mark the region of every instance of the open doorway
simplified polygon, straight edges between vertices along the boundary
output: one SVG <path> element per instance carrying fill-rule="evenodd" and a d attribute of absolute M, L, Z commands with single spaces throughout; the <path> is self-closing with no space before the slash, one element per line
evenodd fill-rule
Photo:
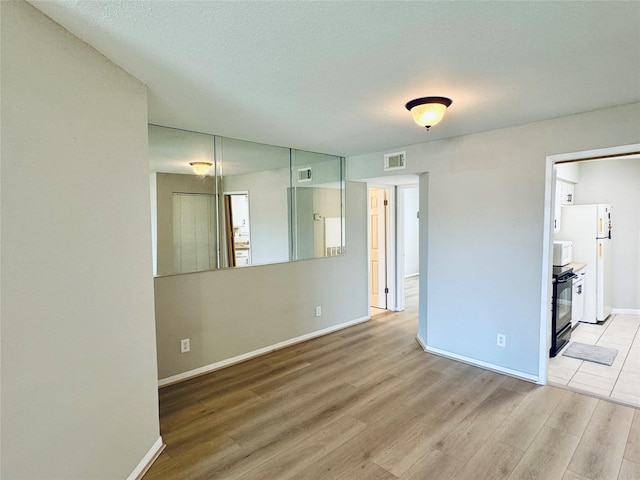
<path fill-rule="evenodd" d="M 637 196 L 637 186 L 640 179 L 640 145 L 631 145 L 548 157 L 547 184 L 549 218 L 546 227 L 545 278 L 551 279 L 551 265 L 564 265 L 554 270 L 573 268 L 571 273 L 577 272 L 569 305 L 567 332 L 558 331 L 559 308 L 555 308 L 554 295 L 556 288 L 543 289 L 543 296 L 548 293 L 551 298 L 543 298 L 541 353 L 541 383 L 548 383 L 634 406 L 640 406 L 640 393 L 637 388 L 638 362 L 640 355 L 640 310 L 637 300 L 637 286 L 640 281 L 640 240 L 636 234 L 640 229 L 640 220 L 637 216 L 640 200 Z M 608 206 L 612 228 L 606 236 L 598 235 L 600 221 L 584 214 L 594 211 L 597 215 L 602 206 Z M 554 241 L 566 243 L 571 242 L 572 252 L 569 264 L 565 259 L 551 261 Z M 594 358 L 577 356 L 569 351 L 571 347 L 589 351 L 584 353 L 615 353 L 606 363 Z M 567 337 L 561 347 L 554 351 L 554 335 Z M 599 311 L 597 303 L 605 304 L 608 295 L 610 299 L 608 310 Z M 607 250 L 597 247 L 603 242 L 610 244 Z M 545 305 L 553 306 L 550 311 Z M 585 288 L 577 288 L 577 283 Z"/>
<path fill-rule="evenodd" d="M 418 313 L 419 285 L 419 225 L 420 221 L 419 202 L 420 191 L 419 186 L 415 185 L 401 185 L 397 187 L 398 197 L 398 229 L 402 234 L 398 237 L 402 239 L 398 247 L 399 266 L 398 271 L 399 278 L 403 279 L 402 283 L 404 288 L 402 294 L 398 296 L 398 303 L 399 309 Z"/>
<path fill-rule="evenodd" d="M 248 192 L 225 192 L 224 197 L 225 219 L 225 235 L 227 250 L 227 256 L 230 267 L 241 266 L 246 266 L 251 264 L 251 247 L 250 230 L 249 207 L 249 196 Z"/>
<path fill-rule="evenodd" d="M 416 175 L 399 175 L 375 179 L 368 179 L 369 269 L 370 315 L 373 317 L 389 311 L 402 311 L 408 308 L 417 312 L 418 308 L 419 277 L 418 250 L 418 217 L 419 189 Z"/>

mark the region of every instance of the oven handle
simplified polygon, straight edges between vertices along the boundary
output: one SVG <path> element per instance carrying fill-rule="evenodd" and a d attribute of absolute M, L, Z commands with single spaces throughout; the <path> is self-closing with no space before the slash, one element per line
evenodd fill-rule
<path fill-rule="evenodd" d="M 578 275 L 574 274 L 572 275 L 565 278 L 567 279 L 560 280 L 556 280 L 556 281 L 558 284 L 563 283 L 567 283 L 571 281 L 575 278 L 578 278 Z"/>

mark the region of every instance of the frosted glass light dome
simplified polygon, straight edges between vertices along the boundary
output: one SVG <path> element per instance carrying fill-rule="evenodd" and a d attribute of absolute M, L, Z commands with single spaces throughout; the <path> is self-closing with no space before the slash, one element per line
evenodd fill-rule
<path fill-rule="evenodd" d="M 405 106 L 411 113 L 415 122 L 419 125 L 425 127 L 428 131 L 431 126 L 435 125 L 441 121 L 445 113 L 447 107 L 452 103 L 451 99 L 444 97 L 423 97 L 408 102 Z"/>
<path fill-rule="evenodd" d="M 208 162 L 190 162 L 191 167 L 192 167 L 195 174 L 200 175 L 206 175 L 209 169 L 212 165 L 212 163 Z"/>

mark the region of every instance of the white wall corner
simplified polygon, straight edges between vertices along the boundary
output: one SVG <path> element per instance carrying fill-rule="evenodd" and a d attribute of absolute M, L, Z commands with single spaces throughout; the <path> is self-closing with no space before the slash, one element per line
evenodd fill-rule
<path fill-rule="evenodd" d="M 429 346 L 426 343 L 418 334 L 415 338 L 425 352 L 430 353 L 453 360 L 458 361 L 501 374 L 513 377 L 518 379 L 535 383 L 541 384 L 538 376 L 503 367 L 502 366 L 460 355 Z"/>
<path fill-rule="evenodd" d="M 147 453 L 141 460 L 136 467 L 132 472 L 127 478 L 127 480 L 140 480 L 146 473 L 152 465 L 162 452 L 166 446 L 163 442 L 162 437 L 158 437 L 158 438 L 150 449 Z"/>

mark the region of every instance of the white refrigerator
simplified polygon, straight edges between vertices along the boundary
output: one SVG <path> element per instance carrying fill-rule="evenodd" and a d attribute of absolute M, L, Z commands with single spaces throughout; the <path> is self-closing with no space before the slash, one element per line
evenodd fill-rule
<path fill-rule="evenodd" d="M 573 262 L 586 264 L 584 280 L 584 314 L 581 321 L 591 323 L 603 321 L 611 314 L 612 308 L 611 298 L 612 294 L 611 255 L 611 206 L 607 204 L 594 204 L 592 205 L 581 205 L 563 206 L 561 210 L 561 229 L 555 236 L 555 240 L 569 240 L 573 242 Z"/>

